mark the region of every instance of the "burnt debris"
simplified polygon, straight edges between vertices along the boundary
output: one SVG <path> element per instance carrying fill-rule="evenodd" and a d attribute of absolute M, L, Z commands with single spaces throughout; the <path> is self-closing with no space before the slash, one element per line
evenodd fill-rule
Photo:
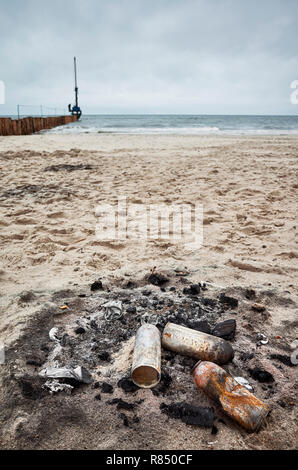
<path fill-rule="evenodd" d="M 183 293 L 186 295 L 195 296 L 200 294 L 201 289 L 201 285 L 199 284 L 193 284 L 189 286 L 191 287 L 186 287 L 183 289 Z"/>
<path fill-rule="evenodd" d="M 109 412 L 116 416 L 117 425 L 129 426 L 133 430 L 134 424 L 141 420 L 146 424 L 147 413 L 153 402 L 164 418 L 177 419 L 188 425 L 210 428 L 211 435 L 216 435 L 218 430 L 214 423 L 214 410 L 195 388 L 191 375 L 196 359 L 162 349 L 161 360 L 161 381 L 153 388 L 145 392 L 132 382 L 130 374 L 132 359 L 133 338 L 142 324 L 147 323 L 155 325 L 161 333 L 169 322 L 228 340 L 234 340 L 237 322 L 230 317 L 239 308 L 235 346 L 235 358 L 227 367 L 233 376 L 251 377 L 256 381 L 253 386 L 257 393 L 270 398 L 278 393 L 278 388 L 274 384 L 274 367 L 281 369 L 291 375 L 291 370 L 284 367 L 293 367 L 285 343 L 275 347 L 273 340 L 262 350 L 256 346 L 257 331 L 263 327 L 261 316 L 253 312 L 247 301 L 266 300 L 265 295 L 236 288 L 218 291 L 208 286 L 208 297 L 201 283 L 190 284 L 186 278 L 175 277 L 171 279 L 155 272 L 138 282 L 134 280 L 117 280 L 114 286 L 106 281 L 104 290 L 101 279 L 89 284 L 89 295 L 70 289 L 54 293 L 50 300 L 52 305 L 30 322 L 25 333 L 15 348 L 8 352 L 7 358 L 14 360 L 16 356 L 14 349 L 23 360 L 23 371 L 16 371 L 18 400 L 23 400 L 25 407 L 48 404 L 49 408 L 60 401 L 72 403 L 90 399 L 88 406 L 93 407 L 94 413 Z M 92 384 L 78 382 L 72 379 L 37 377 L 41 368 L 48 367 L 51 360 L 65 368 L 86 367 L 94 380 Z M 107 303 L 121 304 L 121 315 L 107 315 Z M 68 385 L 72 387 L 60 387 L 59 393 L 50 394 L 45 381 L 50 381 L 54 390 L 53 380 L 58 381 L 58 385 Z M 271 373 L 263 369 L 262 356 L 273 360 Z M 69 308 L 61 315 L 59 307 L 67 304 Z M 31 296 L 24 295 L 22 302 L 31 302 Z M 58 328 L 59 332 L 50 338 L 49 332 Z M 144 406 L 139 406 L 141 398 L 145 398 Z M 285 397 L 280 403 L 291 403 Z M 141 417 L 135 416 L 136 410 Z"/>
<path fill-rule="evenodd" d="M 90 288 L 91 290 L 91 292 L 95 292 L 101 290 L 103 290 L 103 286 L 102 281 L 98 280 L 99 281 L 96 281 L 92 284 Z"/>
<path fill-rule="evenodd" d="M 124 377 L 118 381 L 118 387 L 122 389 L 125 393 L 135 393 L 139 388 L 131 379 Z"/>
<path fill-rule="evenodd" d="M 131 403 L 127 402 L 120 398 L 116 398 L 114 399 L 107 402 L 107 403 L 111 405 L 117 405 L 116 409 L 117 408 L 119 410 L 125 410 L 129 411 L 134 409 L 137 405 L 139 403 Z"/>
<path fill-rule="evenodd" d="M 156 273 L 152 273 L 149 277 L 148 279 L 150 284 L 157 286 L 163 286 L 170 281 L 169 280 L 169 279 L 162 274 Z"/>
<path fill-rule="evenodd" d="M 228 296 L 223 293 L 221 293 L 219 297 L 219 300 L 222 305 L 223 303 L 223 305 L 225 309 L 229 308 L 233 309 L 238 307 L 238 299 Z"/>
<path fill-rule="evenodd" d="M 75 329 L 75 333 L 78 335 L 81 335 L 85 333 L 86 331 L 84 328 L 80 327 L 79 327 Z"/>
<path fill-rule="evenodd" d="M 253 368 L 255 369 L 249 369 L 249 372 L 252 378 L 256 380 L 261 383 L 271 383 L 275 381 L 274 378 L 271 373 L 265 370 L 258 367 Z"/>
<path fill-rule="evenodd" d="M 168 372 L 165 370 L 164 369 L 161 375 L 161 379 L 158 385 L 151 389 L 152 393 L 156 396 L 163 395 L 167 394 L 168 390 L 171 385 L 172 381 L 172 379 Z"/>
<path fill-rule="evenodd" d="M 56 164 L 58 165 L 53 165 L 49 166 L 44 169 L 45 172 L 54 172 L 65 171 L 70 172 L 84 170 L 91 170 L 95 168 L 93 165 L 87 164 L 78 164 L 74 165 L 70 164 Z"/>
<path fill-rule="evenodd" d="M 101 392 L 107 394 L 112 394 L 113 392 L 113 386 L 105 382 L 103 382 L 101 386 Z"/>
<path fill-rule="evenodd" d="M 212 335 L 219 337 L 220 337 L 226 340 L 230 340 L 234 339 L 236 330 L 236 322 L 234 319 L 230 319 L 223 322 L 218 323 L 215 327 L 212 332 Z"/>
<path fill-rule="evenodd" d="M 276 360 L 282 363 L 288 367 L 295 367 L 296 363 L 295 365 L 291 360 L 291 357 L 286 355 L 278 354 L 271 354 L 270 357 L 271 359 Z"/>
<path fill-rule="evenodd" d="M 214 409 L 211 407 L 194 406 L 189 404 L 185 402 L 180 402 L 174 403 L 168 405 L 162 402 L 160 406 L 161 411 L 171 418 L 175 419 L 179 419 L 186 424 L 205 427 L 213 427 L 214 417 Z"/>

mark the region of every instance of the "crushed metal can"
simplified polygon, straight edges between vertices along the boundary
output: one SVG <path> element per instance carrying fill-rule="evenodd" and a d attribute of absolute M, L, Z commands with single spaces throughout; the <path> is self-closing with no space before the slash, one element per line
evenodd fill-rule
<path fill-rule="evenodd" d="M 155 386 L 159 383 L 161 376 L 161 339 L 159 330 L 153 324 L 144 324 L 139 329 L 136 335 L 131 376 L 134 383 L 141 388 L 151 388 Z"/>
<path fill-rule="evenodd" d="M 211 361 L 220 364 L 224 364 L 231 360 L 234 356 L 233 348 L 226 340 L 195 330 L 171 323 L 167 323 L 162 334 L 162 343 L 163 347 L 178 353 L 178 354 L 190 356 L 198 360 L 202 360 Z"/>
<path fill-rule="evenodd" d="M 265 419 L 270 411 L 270 407 L 257 398 L 245 387 L 237 382 L 232 376 L 219 366 L 211 362 L 205 362 L 199 361 L 195 366 L 193 370 L 193 376 L 196 386 L 206 394 L 210 398 L 214 400 L 224 411 L 229 416 L 249 432 L 254 432 L 260 429 Z"/>
<path fill-rule="evenodd" d="M 55 379 L 73 379 L 79 382 L 83 383 L 88 384 L 92 383 L 92 377 L 88 370 L 83 367 L 79 366 L 75 368 L 65 367 L 48 367 L 40 371 L 39 376 L 44 377 Z"/>

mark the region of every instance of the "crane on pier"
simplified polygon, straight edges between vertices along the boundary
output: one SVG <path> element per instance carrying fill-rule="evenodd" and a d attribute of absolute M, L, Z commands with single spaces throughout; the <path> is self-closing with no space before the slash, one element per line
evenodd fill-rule
<path fill-rule="evenodd" d="M 70 103 L 68 107 L 68 108 L 72 115 L 75 115 L 80 119 L 82 112 L 79 106 L 78 101 L 78 94 L 77 75 L 77 64 L 76 57 L 74 57 L 74 68 L 75 86 L 75 104 L 73 107 Z"/>

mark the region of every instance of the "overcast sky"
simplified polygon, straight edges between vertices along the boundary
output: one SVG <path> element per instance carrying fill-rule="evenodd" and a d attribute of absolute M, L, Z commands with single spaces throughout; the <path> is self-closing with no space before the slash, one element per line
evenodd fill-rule
<path fill-rule="evenodd" d="M 202 114 L 298 114 L 298 105 L 290 104 L 291 82 L 298 78 L 298 0 L 40 0 L 2 0 L 0 6 L 0 79 L 6 84 L 6 105 L 0 105 L 0 114 L 15 113 L 16 104 L 63 106 L 73 101 L 73 55 L 78 57 L 80 101 L 84 113 L 169 113 Z"/>

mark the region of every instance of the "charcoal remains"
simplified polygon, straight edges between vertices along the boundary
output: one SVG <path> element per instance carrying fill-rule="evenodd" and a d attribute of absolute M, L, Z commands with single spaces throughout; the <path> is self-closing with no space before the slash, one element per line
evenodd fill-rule
<path fill-rule="evenodd" d="M 168 282 L 169 282 L 169 280 L 168 278 L 161 274 L 156 273 L 152 273 L 149 277 L 149 283 L 156 286 L 162 286 Z"/>
<path fill-rule="evenodd" d="M 101 386 L 101 389 L 102 393 L 111 394 L 113 393 L 113 386 L 105 382 L 103 382 Z"/>
<path fill-rule="evenodd" d="M 212 334 L 215 336 L 220 337 L 226 340 L 230 340 L 234 339 L 236 330 L 236 322 L 233 318 L 228 320 L 224 321 L 217 324 L 213 330 Z"/>
<path fill-rule="evenodd" d="M 232 297 L 226 296 L 223 292 L 219 297 L 219 301 L 223 304 L 225 308 L 237 308 L 238 306 L 238 300 Z"/>
<path fill-rule="evenodd" d="M 92 292 L 98 291 L 99 290 L 103 290 L 103 286 L 102 281 L 98 280 L 99 281 L 96 281 L 92 284 L 90 288 Z"/>
<path fill-rule="evenodd" d="M 249 369 L 249 372 L 252 378 L 260 382 L 261 383 L 271 383 L 275 381 L 273 376 L 272 375 L 272 374 L 265 370 L 256 367 L 253 369 Z"/>
<path fill-rule="evenodd" d="M 213 427 L 214 417 L 214 409 L 209 407 L 195 406 L 189 404 L 185 402 L 180 402 L 176 403 L 168 404 L 163 403 L 159 406 L 163 413 L 164 413 L 171 418 L 175 419 L 179 419 L 186 424 L 199 426 L 202 427 Z"/>
<path fill-rule="evenodd" d="M 118 387 L 122 389 L 126 393 L 135 393 L 140 388 L 136 385 L 135 385 L 131 379 L 124 377 L 118 381 Z"/>
<path fill-rule="evenodd" d="M 291 357 L 287 356 L 288 355 L 276 354 L 271 354 L 270 357 L 272 359 L 278 360 L 280 362 L 289 367 L 293 367 L 296 365 L 291 361 Z"/>

